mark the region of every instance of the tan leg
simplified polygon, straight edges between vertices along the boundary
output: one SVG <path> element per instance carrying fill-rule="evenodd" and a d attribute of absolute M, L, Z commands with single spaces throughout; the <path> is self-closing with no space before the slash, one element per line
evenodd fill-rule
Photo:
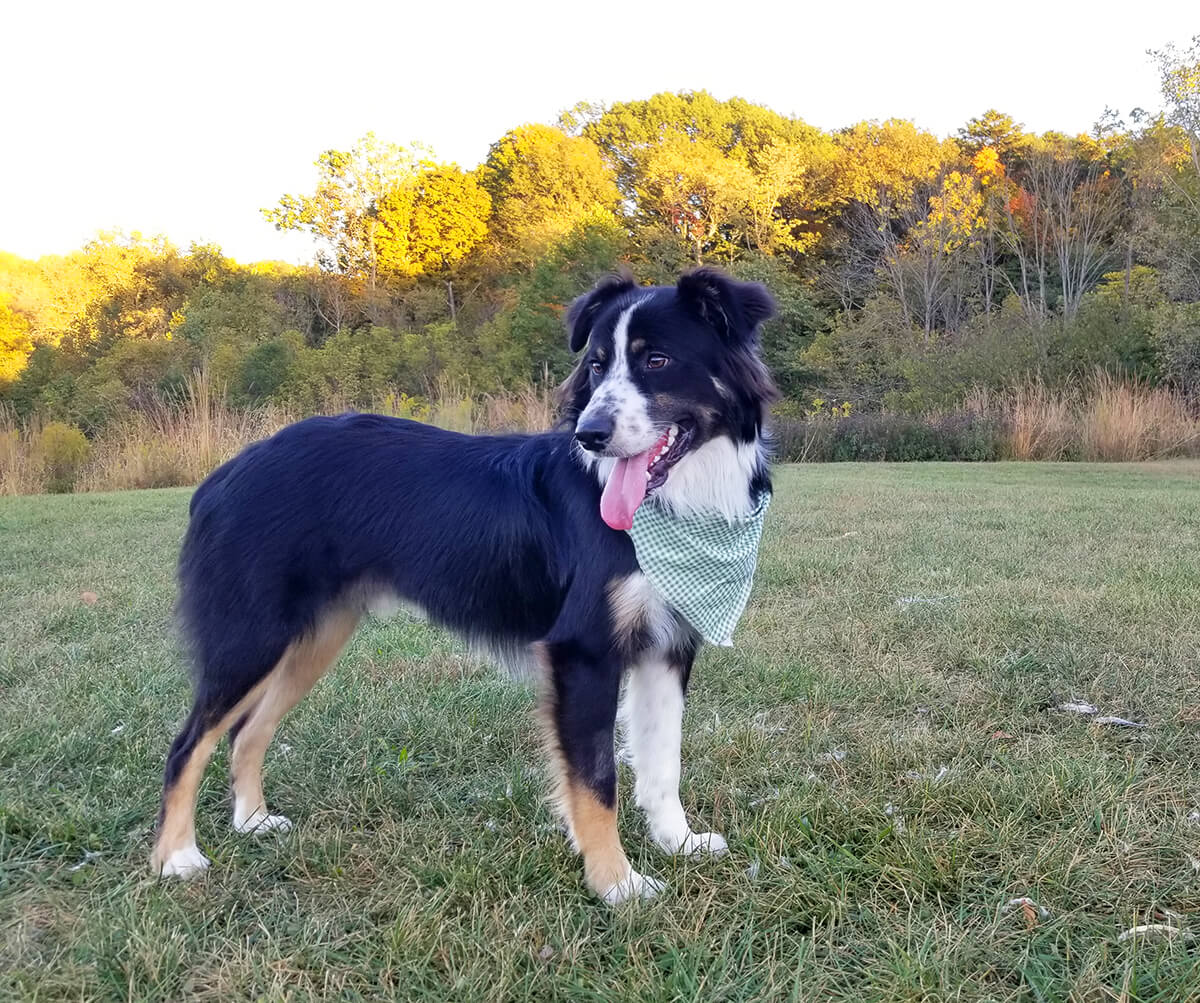
<path fill-rule="evenodd" d="M 300 701 L 331 666 L 357 626 L 361 615 L 356 611 L 340 609 L 326 615 L 312 635 L 294 644 L 271 675 L 268 687 L 237 733 L 233 743 L 231 759 L 231 774 L 234 799 L 233 828 L 240 832 L 286 831 L 292 825 L 285 816 L 268 814 L 263 790 L 262 773 L 266 751 L 280 721 Z"/>
<path fill-rule="evenodd" d="M 579 767 L 572 767 L 564 750 L 564 742 L 556 708 L 562 696 L 554 685 L 547 652 L 540 644 L 533 649 L 545 668 L 540 711 L 544 743 L 554 784 L 553 796 L 556 808 L 565 821 L 573 847 L 583 856 L 587 886 L 608 904 L 614 905 L 631 898 L 650 898 L 664 887 L 663 883 L 633 870 L 621 844 L 617 826 L 617 794 L 612 742 L 612 723 L 604 710 L 596 718 L 602 727 L 596 745 L 595 767 L 598 776 L 589 782 Z M 615 719 L 615 693 L 612 712 Z"/>
<path fill-rule="evenodd" d="M 630 880 L 632 869 L 619 839 L 616 810 L 603 805 L 587 787 L 575 781 L 567 780 L 564 785 L 564 811 L 574 844 L 583 857 L 587 884 L 595 894 L 607 900 L 611 892 Z"/>
<path fill-rule="evenodd" d="M 186 759 L 164 791 L 157 837 L 150 861 L 153 872 L 165 876 L 192 877 L 207 868 L 209 862 L 198 849 L 195 839 L 195 807 L 198 788 L 206 766 L 217 745 L 233 723 L 262 696 L 278 670 L 278 666 L 214 725 L 203 731 L 183 754 Z"/>

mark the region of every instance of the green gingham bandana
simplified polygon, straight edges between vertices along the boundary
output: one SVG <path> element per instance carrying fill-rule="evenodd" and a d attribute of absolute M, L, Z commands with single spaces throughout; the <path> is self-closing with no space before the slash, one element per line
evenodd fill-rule
<path fill-rule="evenodd" d="M 719 515 L 679 517 L 670 513 L 650 499 L 637 509 L 630 534 L 641 570 L 671 606 L 675 608 L 704 639 L 716 645 L 732 647 L 732 634 L 743 612 L 751 590 L 759 545 L 772 492 L 764 489 L 748 517 L 731 523 Z"/>

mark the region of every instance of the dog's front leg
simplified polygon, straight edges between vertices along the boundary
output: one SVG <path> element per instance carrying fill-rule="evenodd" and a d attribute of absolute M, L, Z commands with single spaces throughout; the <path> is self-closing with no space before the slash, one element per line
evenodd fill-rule
<path fill-rule="evenodd" d="M 651 839 L 669 853 L 722 855 L 728 850 L 726 840 L 719 834 L 710 832 L 696 833 L 689 826 L 679 796 L 681 765 L 681 738 L 685 683 L 693 657 L 668 659 L 658 655 L 644 656 L 630 671 L 621 712 L 626 744 L 635 774 L 635 799 L 645 814 Z"/>
<path fill-rule="evenodd" d="M 662 889 L 662 884 L 633 870 L 622 847 L 617 828 L 617 786 L 614 737 L 621 667 L 611 651 L 600 653 L 577 641 L 547 641 L 542 645 L 548 674 L 544 707 L 550 751 L 557 776 L 557 798 L 575 848 L 583 855 L 587 885 L 606 902 L 613 905 L 634 897 L 649 898 Z"/>

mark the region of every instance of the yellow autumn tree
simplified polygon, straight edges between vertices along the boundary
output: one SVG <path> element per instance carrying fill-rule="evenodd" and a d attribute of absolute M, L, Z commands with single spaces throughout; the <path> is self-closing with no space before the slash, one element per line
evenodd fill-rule
<path fill-rule="evenodd" d="M 455 165 L 443 165 L 422 172 L 410 183 L 392 189 L 379 200 L 374 210 L 378 226 L 375 241 L 380 274 L 409 278 L 445 270 L 458 264 L 486 238 L 492 201 L 474 174 L 463 171 Z"/>

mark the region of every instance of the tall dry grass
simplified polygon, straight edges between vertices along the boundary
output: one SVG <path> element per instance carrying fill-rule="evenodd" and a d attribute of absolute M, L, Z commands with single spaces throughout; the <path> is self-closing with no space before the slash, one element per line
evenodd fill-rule
<path fill-rule="evenodd" d="M 107 430 L 93 441 L 90 455 L 70 486 L 74 491 L 104 491 L 192 485 L 252 442 L 265 438 L 303 416 L 272 404 L 245 409 L 231 407 L 222 391 L 204 372 L 196 372 L 177 396 L 157 400 L 118 426 Z M 555 408 L 552 389 L 546 384 L 509 395 L 472 396 L 463 386 L 447 383 L 438 386 L 428 401 L 393 392 L 372 403 L 369 411 L 416 420 L 467 433 L 537 431 L 551 427 Z M 20 424 L 9 411 L 0 411 L 0 495 L 37 494 L 51 489 L 50 469 L 39 449 L 43 422 Z M 329 401 L 326 413 L 339 413 L 354 408 L 346 402 Z"/>
<path fill-rule="evenodd" d="M 995 420 L 1002 436 L 1001 454 L 1016 460 L 1134 461 L 1200 455 L 1200 418 L 1192 411 L 1186 398 L 1168 389 L 1116 378 L 1099 370 L 1079 385 L 1071 388 L 1051 388 L 1039 379 L 1032 379 L 1006 393 L 977 389 L 968 396 L 963 409 Z"/>
<path fill-rule="evenodd" d="M 1061 460 L 1070 458 L 1077 435 L 1076 402 L 1074 393 L 1050 388 L 1039 378 L 1030 380 L 1009 391 L 997 392 L 979 388 L 969 394 L 963 407 L 967 412 L 992 418 L 1001 431 L 1002 453 L 1009 458 L 1021 460 Z"/>
<path fill-rule="evenodd" d="M 778 422 L 781 458 L 811 462 L 839 458 L 980 459 L 1128 461 L 1200 455 L 1200 422 L 1181 395 L 1097 373 L 1076 388 L 1052 388 L 1035 378 L 1007 392 L 975 390 L 957 413 L 923 418 L 866 414 L 845 420 L 855 448 L 845 457 L 838 450 L 836 421 L 830 419 Z M 54 457 L 47 457 L 44 422 L 18 423 L 11 412 L 0 410 L 0 495 L 31 494 L 54 490 L 99 491 L 192 485 L 252 442 L 266 437 L 302 416 L 272 404 L 248 409 L 231 408 L 221 390 L 203 373 L 195 373 L 177 397 L 159 400 L 93 441 L 87 457 L 68 485 L 54 479 Z M 373 403 L 369 410 L 470 433 L 537 431 L 552 427 L 556 410 L 552 388 L 546 383 L 509 395 L 472 395 L 467 386 L 440 384 L 428 400 L 392 393 Z M 333 400 L 326 409 L 330 414 L 350 409 Z"/>
<path fill-rule="evenodd" d="M 205 475 L 253 441 L 269 436 L 293 419 L 279 408 L 268 406 L 242 410 L 229 407 L 225 397 L 204 372 L 196 372 L 177 397 L 158 400 L 119 427 L 105 433 L 95 441 L 91 460 L 76 482 L 76 491 L 99 491 L 180 486 L 198 483 Z"/>
<path fill-rule="evenodd" d="M 49 477 L 44 461 L 36 447 L 42 424 L 37 418 L 27 424 L 20 423 L 9 409 L 0 406 L 0 496 L 43 493 L 47 488 Z"/>

